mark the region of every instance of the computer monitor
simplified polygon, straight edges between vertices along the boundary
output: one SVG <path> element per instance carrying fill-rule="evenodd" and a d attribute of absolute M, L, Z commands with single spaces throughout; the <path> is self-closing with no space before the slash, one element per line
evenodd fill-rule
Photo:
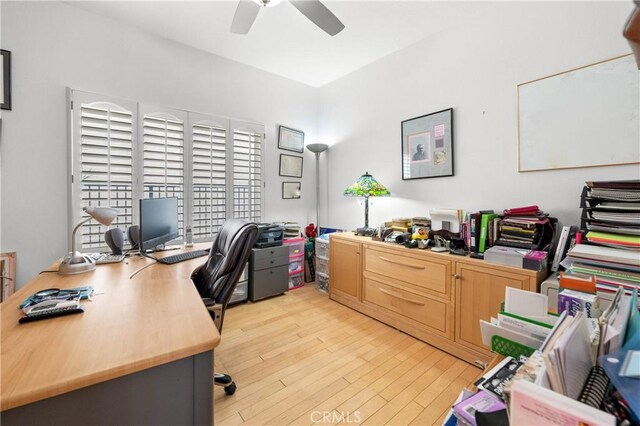
<path fill-rule="evenodd" d="M 178 238 L 178 200 L 175 196 L 168 198 L 152 198 L 140 200 L 140 248 L 141 252 L 145 252 L 165 243 Z"/>

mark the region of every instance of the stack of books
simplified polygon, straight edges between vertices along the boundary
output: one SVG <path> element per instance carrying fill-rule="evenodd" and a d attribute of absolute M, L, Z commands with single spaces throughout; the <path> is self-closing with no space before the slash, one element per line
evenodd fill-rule
<path fill-rule="evenodd" d="M 563 263 L 567 270 L 566 274 L 577 274 L 578 276 L 591 275 L 595 277 L 597 290 L 613 294 L 621 285 L 625 290 L 629 295 L 634 288 L 640 288 L 640 257 L 637 252 L 616 248 L 584 244 L 578 244 L 571 249 Z"/>
<path fill-rule="evenodd" d="M 499 236 L 495 242 L 496 245 L 526 249 L 548 250 L 551 244 L 555 230 L 556 219 L 551 217 L 539 209 L 537 205 L 504 210 L 502 219 L 499 222 L 500 227 Z"/>

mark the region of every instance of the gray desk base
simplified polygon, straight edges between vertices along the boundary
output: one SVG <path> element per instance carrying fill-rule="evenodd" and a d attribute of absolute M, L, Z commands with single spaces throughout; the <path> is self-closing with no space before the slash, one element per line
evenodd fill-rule
<path fill-rule="evenodd" d="M 2 412 L 0 418 L 3 425 L 53 425 L 57 424 L 74 425 L 213 425 L 213 352 L 210 351 L 128 375 Z"/>

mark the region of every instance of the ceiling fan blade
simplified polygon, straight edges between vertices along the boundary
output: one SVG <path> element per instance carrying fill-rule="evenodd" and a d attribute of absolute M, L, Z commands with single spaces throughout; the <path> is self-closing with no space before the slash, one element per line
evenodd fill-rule
<path fill-rule="evenodd" d="M 240 0 L 231 25 L 231 32 L 238 34 L 247 34 L 252 26 L 260 9 L 259 5 L 250 0 Z"/>
<path fill-rule="evenodd" d="M 318 0 L 290 0 L 290 3 L 300 11 L 304 15 L 321 29 L 333 37 L 345 28 L 344 24 L 323 4 Z"/>

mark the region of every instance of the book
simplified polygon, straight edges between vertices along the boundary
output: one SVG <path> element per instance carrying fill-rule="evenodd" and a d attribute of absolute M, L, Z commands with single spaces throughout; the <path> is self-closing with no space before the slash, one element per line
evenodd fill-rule
<path fill-rule="evenodd" d="M 453 407 L 454 415 L 459 419 L 471 425 L 476 425 L 475 416 L 477 412 L 493 412 L 506 409 L 506 405 L 499 399 L 488 392 L 481 390 L 474 395 L 460 402 Z"/>
<path fill-rule="evenodd" d="M 488 233 L 489 222 L 491 222 L 499 215 L 492 213 L 483 213 L 481 217 L 480 233 L 480 237 L 478 247 L 478 252 L 483 253 L 485 252 Z"/>
<path fill-rule="evenodd" d="M 524 361 L 512 358 L 513 357 L 507 357 L 492 369 L 484 374 L 480 381 L 476 383 L 477 388 L 482 389 L 492 394 L 503 401 L 504 388 L 512 379 Z"/>

